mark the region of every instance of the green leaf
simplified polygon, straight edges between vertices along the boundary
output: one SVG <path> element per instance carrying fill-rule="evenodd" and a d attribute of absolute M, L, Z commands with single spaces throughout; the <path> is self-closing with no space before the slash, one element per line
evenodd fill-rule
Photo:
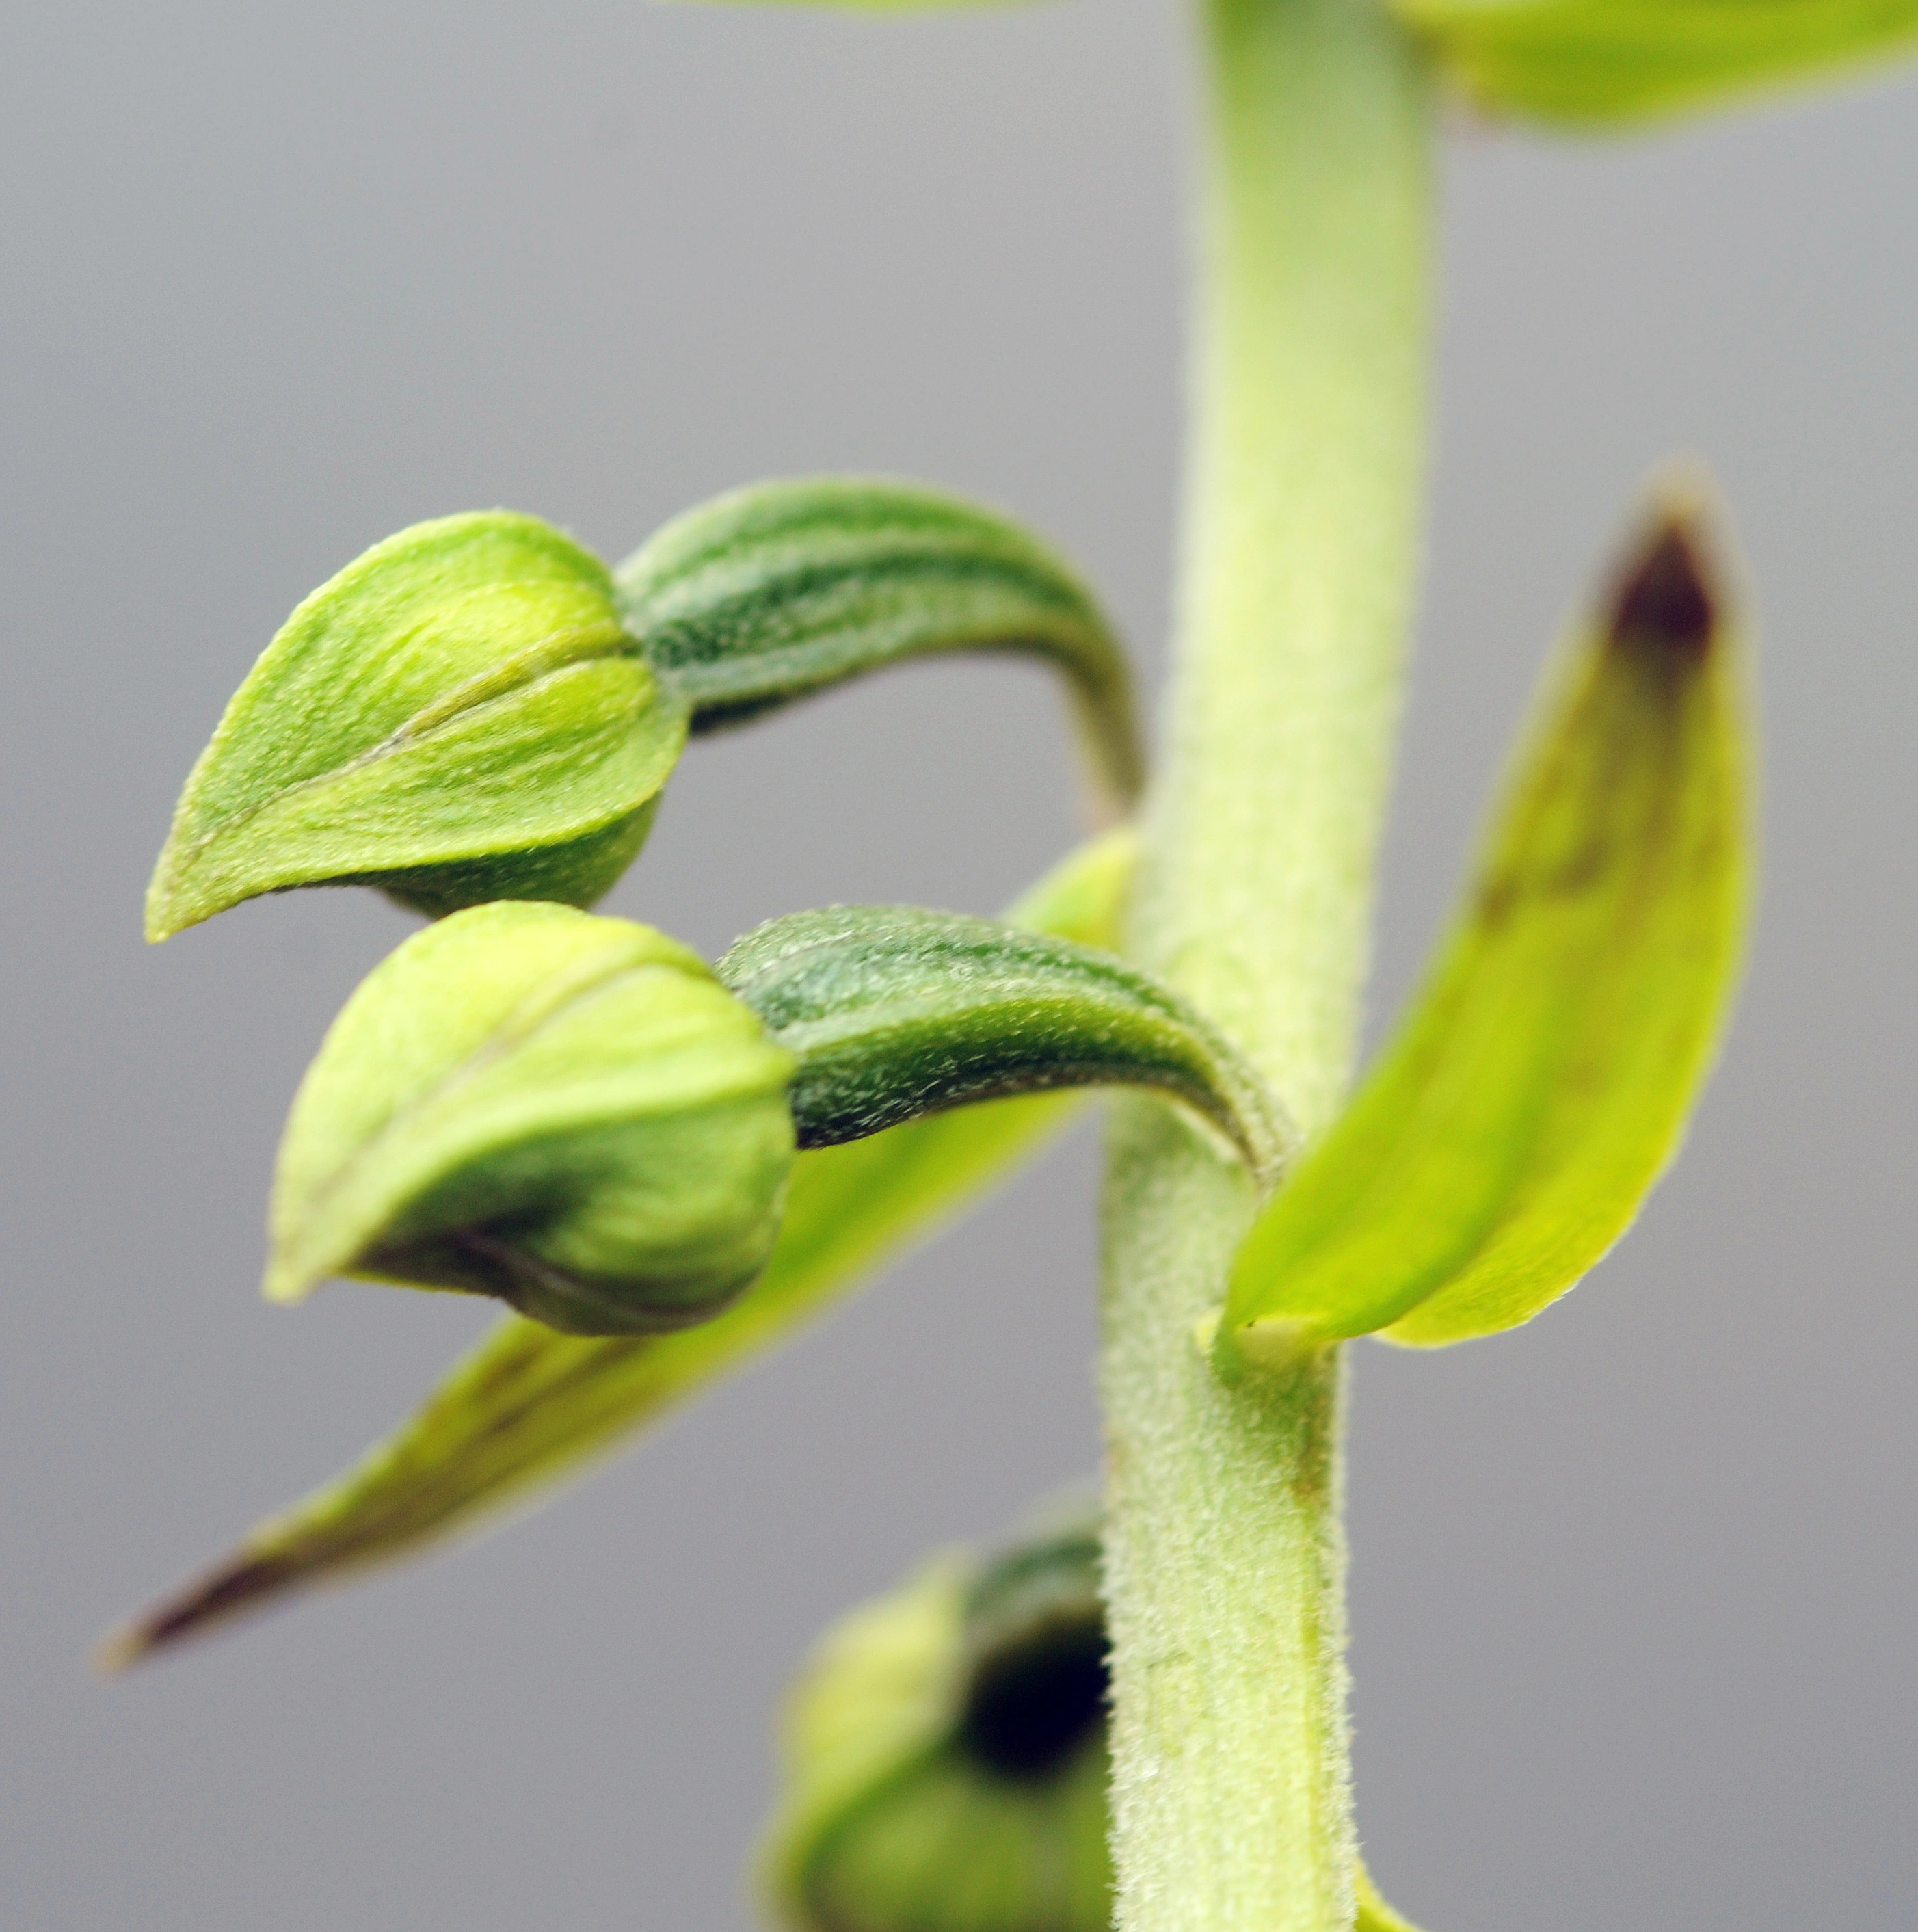
<path fill-rule="evenodd" d="M 616 573 L 619 609 L 654 666 L 691 705 L 696 731 L 727 726 L 871 670 L 913 658 L 951 652 L 997 652 L 1035 657 L 1062 673 L 1072 692 L 1097 777 L 1119 807 L 1128 806 L 1140 789 L 1144 760 L 1125 655 L 1094 599 L 1062 560 L 1015 525 L 987 508 L 922 488 L 880 480 L 826 478 L 768 482 L 724 495 L 669 523 Z"/>
<path fill-rule="evenodd" d="M 1738 658 L 1692 512 L 1677 505 L 1665 510 L 1620 577 L 1606 614 L 1562 665 L 1496 824 L 1476 883 L 1410 1012 L 1353 1102 L 1260 1216 L 1236 1262 L 1217 1350 L 1222 1370 L 1321 1341 L 1381 1330 L 1394 1341 L 1439 1346 L 1526 1322 L 1575 1284 L 1622 1234 L 1674 1153 L 1711 1061 L 1736 976 L 1747 902 L 1747 754 Z"/>
<path fill-rule="evenodd" d="M 555 1328 L 585 1335 L 650 1333 L 709 1318 L 760 1274 L 772 1250 L 794 1149 L 787 1088 L 794 1062 L 694 954 L 648 927 L 550 904 L 506 902 L 466 910 L 413 935 L 367 978 L 337 1019 L 299 1090 L 282 1144 L 274 1190 L 268 1297 L 292 1302 L 334 1274 L 495 1295 Z"/>
<path fill-rule="evenodd" d="M 739 942 L 718 964 L 718 977 L 752 1010 L 797 1063 L 791 1093 L 799 1144 L 813 1148 L 862 1138 L 923 1113 L 1010 1094 L 1094 1084 L 1152 1087 L 1188 1105 L 1232 1141 L 1263 1183 L 1275 1177 L 1289 1138 L 1274 1102 L 1236 1051 L 1176 993 L 1113 955 L 984 920 L 901 907 L 838 907 L 772 920 Z"/>
<path fill-rule="evenodd" d="M 148 937 L 158 940 L 256 895 L 314 884 L 371 884 L 430 915 L 504 896 L 589 904 L 614 881 L 640 848 L 688 731 L 685 706 L 664 689 L 621 626 L 604 567 L 559 532 L 526 516 L 487 512 L 417 525 L 378 544 L 301 604 L 241 686 L 187 783 L 148 892 Z"/>
<path fill-rule="evenodd" d="M 913 1240 L 923 1238 L 1065 1124 L 1083 1096 L 1059 1093 L 1006 1100 L 928 1117 L 864 1141 L 799 1155 L 769 1264 L 750 1290 L 715 1321 L 668 1335 L 585 1340 L 558 1334 L 535 1321 L 508 1318 L 458 1361 L 415 1414 L 342 1475 L 253 1532 L 232 1556 L 108 1641 L 101 1660 L 118 1666 L 307 1586 L 410 1554 L 556 1483 L 798 1330 Z M 1009 910 L 1015 922 L 1099 946 L 1116 944 L 1137 848 L 1129 830 L 1089 842 Z"/>
<path fill-rule="evenodd" d="M 1395 0 L 1400 16 L 1428 40 L 1466 94 L 1485 110 L 1574 128 L 1600 128 L 1709 107 L 1779 85 L 1809 80 L 1890 57 L 1918 38 L 1918 0 Z"/>

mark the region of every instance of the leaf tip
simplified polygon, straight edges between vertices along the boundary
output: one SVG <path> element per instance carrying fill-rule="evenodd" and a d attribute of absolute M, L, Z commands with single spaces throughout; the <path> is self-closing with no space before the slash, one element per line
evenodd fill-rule
<path fill-rule="evenodd" d="M 92 1666 L 102 1677 L 114 1677 L 187 1639 L 205 1634 L 215 1623 L 253 1608 L 295 1581 L 299 1567 L 286 1558 L 242 1551 L 181 1592 L 111 1632 L 94 1648 Z"/>
<path fill-rule="evenodd" d="M 148 944 L 160 944 L 208 916 L 194 907 L 180 889 L 175 842 L 170 838 L 158 859 L 146 892 L 143 910 L 143 934 Z"/>
<path fill-rule="evenodd" d="M 1660 489 L 1648 524 L 1629 551 L 1615 579 L 1605 631 L 1614 646 L 1674 661 L 1695 660 L 1707 656 L 1719 629 L 1722 601 L 1706 533 L 1704 492 L 1697 484 L 1678 480 Z"/>
<path fill-rule="evenodd" d="M 142 1628 L 133 1624 L 114 1629 L 94 1646 L 89 1660 L 94 1674 L 104 1679 L 118 1676 L 146 1655 L 150 1647 Z"/>
<path fill-rule="evenodd" d="M 262 1298 L 277 1306 L 296 1306 L 308 1299 L 325 1276 L 294 1259 L 277 1256 L 270 1260 L 261 1282 Z"/>

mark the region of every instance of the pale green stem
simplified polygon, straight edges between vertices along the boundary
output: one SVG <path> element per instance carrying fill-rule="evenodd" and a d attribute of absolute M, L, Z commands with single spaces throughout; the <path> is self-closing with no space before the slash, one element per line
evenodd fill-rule
<path fill-rule="evenodd" d="M 1189 501 L 1169 741 L 1149 815 L 1134 950 L 1191 994 L 1243 1043 L 1308 1133 L 1326 1123 L 1348 1079 L 1411 599 L 1425 447 L 1429 230 L 1428 86 L 1415 51 L 1377 0 L 1210 0 L 1205 10 L 1210 101 Z M 1343 1932 L 1353 1915 L 1338 1441 L 1341 1364 L 1332 1350 L 1303 1361 L 1289 1378 L 1226 1390 L 1194 1344 L 1193 1325 L 1215 1305 L 1251 1204 L 1244 1180 L 1165 1108 L 1131 1104 L 1118 1123 L 1107 1196 L 1105 1396 L 1111 1467 L 1107 1583 L 1114 1652 L 1115 1849 L 1123 1932 Z"/>

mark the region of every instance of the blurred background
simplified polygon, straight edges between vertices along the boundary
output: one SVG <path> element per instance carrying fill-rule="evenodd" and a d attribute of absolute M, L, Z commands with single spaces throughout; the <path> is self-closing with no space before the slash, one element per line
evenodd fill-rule
<path fill-rule="evenodd" d="M 408 1408 L 489 1312 L 456 1300 L 340 1286 L 296 1315 L 256 1298 L 272 1152 L 292 1086 L 329 1017 L 412 922 L 366 892 L 306 894 L 244 908 L 153 951 L 139 902 L 177 789 L 237 680 L 296 600 L 363 547 L 408 521 L 508 505 L 619 556 L 670 513 L 752 478 L 820 468 L 922 476 L 1001 502 L 1062 543 L 1102 588 L 1155 682 L 1161 673 L 1176 459 L 1186 75 L 1182 21 L 1163 0 L 886 20 L 633 1 L 340 0 L 325 8 L 69 3 L 16 16 L 1 76 L 6 428 L 4 706 L 5 1227 L 0 1489 L 0 1915 L 34 1932 L 744 1928 L 781 1687 L 829 1618 L 932 1546 L 990 1538 L 1095 1457 L 1091 1130 L 823 1327 L 537 1515 L 477 1544 L 316 1600 L 103 1685 L 85 1653 L 109 1623 L 333 1470 Z M 1675 450 L 1707 459 L 1737 524 L 1762 626 L 1768 820 L 1766 898 L 1750 982 L 1728 1057 L 1680 1168 L 1626 1247 L 1533 1328 L 1433 1358 L 1357 1348 L 1350 1469 L 1360 1828 L 1388 1893 L 1435 1932 L 1907 1927 L 1917 1879 L 1911 1294 L 1918 83 L 1896 80 L 1630 143 L 1554 143 L 1461 127 L 1449 142 L 1440 430 L 1431 559 L 1383 912 L 1374 1030 L 1403 992 L 1448 901 L 1492 774 L 1545 648 L 1590 580 L 1649 466 Z M 697 748 L 611 907 L 716 950 L 775 912 L 834 898 L 992 909 L 1073 836 L 1062 724 L 1038 676 L 995 664 L 918 669 Z"/>

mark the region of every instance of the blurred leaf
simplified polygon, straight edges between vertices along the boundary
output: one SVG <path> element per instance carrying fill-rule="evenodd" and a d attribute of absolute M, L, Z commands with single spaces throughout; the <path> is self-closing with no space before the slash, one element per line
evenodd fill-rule
<path fill-rule="evenodd" d="M 639 848 L 687 734 L 685 708 L 658 681 L 621 626 L 604 567 L 558 531 L 532 518 L 496 511 L 416 525 L 377 544 L 301 604 L 241 686 L 187 782 L 148 892 L 148 934 L 160 940 L 255 895 L 310 884 L 371 884 L 430 915 L 502 896 L 589 904 L 613 882 Z"/>
<path fill-rule="evenodd" d="M 102 1664 L 116 1667 L 295 1589 L 412 1552 L 434 1539 L 476 1525 L 627 1440 L 641 1427 L 787 1336 L 913 1238 L 922 1238 L 1065 1123 L 1082 1096 L 1066 1093 L 1019 1098 L 929 1117 L 865 1140 L 799 1156 L 777 1244 L 765 1274 L 730 1310 L 706 1325 L 662 1336 L 604 1339 L 572 1338 L 522 1318 L 508 1318 L 467 1353 L 411 1419 L 337 1479 L 254 1530 L 230 1558 L 108 1640 Z M 1119 830 L 1083 845 L 1009 910 L 1014 922 L 1098 946 L 1116 944 L 1136 848 L 1131 832 Z"/>
<path fill-rule="evenodd" d="M 710 1318 L 762 1272 L 775 1242 L 795 1149 L 789 1089 L 796 1063 L 696 954 L 648 926 L 549 904 L 505 902 L 463 910 L 412 936 L 366 978 L 335 1021 L 299 1089 L 281 1144 L 274 1186 L 267 1296 L 289 1303 L 335 1274 L 492 1295 L 554 1328 L 587 1336 L 654 1333 Z"/>
<path fill-rule="evenodd" d="M 1815 79 L 1892 57 L 1918 38 L 1918 0 L 1394 0 L 1401 17 L 1428 40 L 1467 96 L 1486 110 L 1575 128 L 1599 128 L 1714 106 L 1767 88 Z"/>
<path fill-rule="evenodd" d="M 797 1060 L 790 1093 L 799 1145 L 811 1148 L 859 1138 L 927 1112 L 1013 1094 L 1114 1083 L 1154 1088 L 1191 1108 L 1233 1142 L 1264 1184 L 1275 1178 L 1289 1136 L 1263 1083 L 1230 1043 L 1171 989 L 1110 953 L 982 919 L 903 907 L 838 907 L 777 918 L 742 939 L 718 964 L 718 977 L 757 1014 L 773 1039 Z"/>
<path fill-rule="evenodd" d="M 1620 577 L 1605 616 L 1561 668 L 1499 816 L 1476 885 L 1423 989 L 1354 1100 L 1259 1218 L 1236 1264 L 1218 1344 L 1220 1363 L 1383 1329 L 1392 1340 L 1432 1346 L 1489 1334 L 1527 1320 L 1576 1282 L 1622 1234 L 1674 1151 L 1710 1063 L 1734 981 L 1747 902 L 1747 752 L 1738 658 L 1689 508 L 1665 509 Z"/>
<path fill-rule="evenodd" d="M 921 487 L 879 480 L 827 477 L 762 483 L 720 497 L 667 524 L 615 574 L 620 611 L 653 664 L 691 704 L 695 731 L 730 725 L 862 674 L 919 656 L 982 651 L 1036 657 L 1061 671 L 1071 688 L 1095 772 L 1116 807 L 1129 806 L 1143 779 L 1143 760 L 1129 672 L 1122 651 L 1089 591 L 1051 550 L 994 512 Z"/>

